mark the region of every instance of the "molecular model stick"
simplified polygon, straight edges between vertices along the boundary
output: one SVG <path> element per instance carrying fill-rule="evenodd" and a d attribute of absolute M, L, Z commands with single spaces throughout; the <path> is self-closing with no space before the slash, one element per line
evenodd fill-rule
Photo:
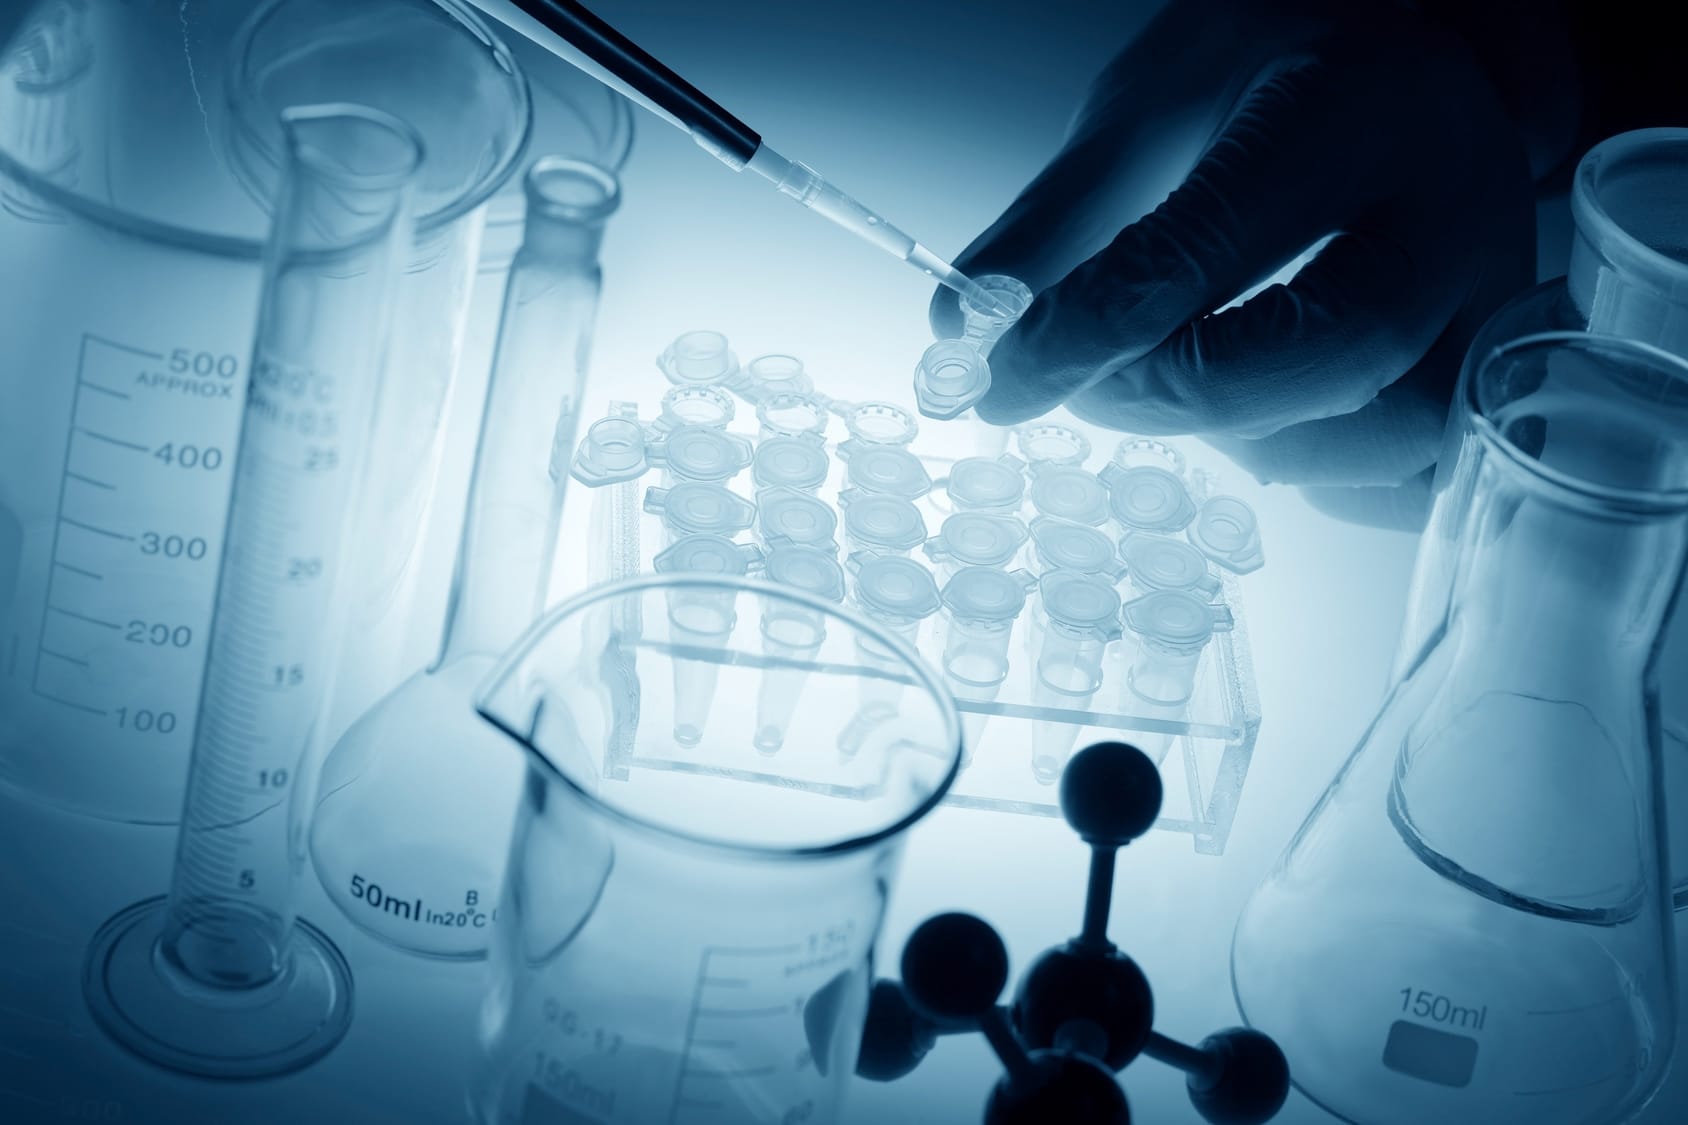
<path fill-rule="evenodd" d="M 1006 1070 L 986 1101 L 983 1125 L 1130 1125 L 1129 1106 L 1114 1074 L 1142 1054 L 1183 1070 L 1191 1102 L 1203 1118 L 1215 1125 L 1253 1125 L 1270 1120 L 1283 1106 L 1289 1087 L 1289 1066 L 1274 1041 L 1256 1030 L 1231 1027 L 1190 1046 L 1153 1031 L 1153 991 L 1138 965 L 1106 938 L 1117 850 L 1150 829 L 1161 808 L 1162 787 L 1157 767 L 1141 750 L 1121 742 L 1088 746 L 1073 757 L 1062 775 L 1059 798 L 1064 819 L 1092 849 L 1083 925 L 1078 936 L 1043 953 L 1021 978 L 1010 1006 L 997 1005 L 1009 977 L 1008 952 L 990 924 L 962 912 L 938 915 L 922 923 L 908 939 L 901 960 L 902 981 L 880 980 L 874 986 L 856 1073 L 871 1080 L 888 1081 L 912 1072 L 941 1034 L 978 1030 L 984 1034 Z"/>

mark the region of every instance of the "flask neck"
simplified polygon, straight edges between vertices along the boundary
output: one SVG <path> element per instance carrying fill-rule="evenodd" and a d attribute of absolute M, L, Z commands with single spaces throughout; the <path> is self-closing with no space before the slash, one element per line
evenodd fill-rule
<path fill-rule="evenodd" d="M 605 222 L 618 199 L 613 178 L 590 166 L 546 158 L 530 172 L 523 242 L 513 261 L 506 288 L 438 667 L 470 654 L 498 654 L 511 646 L 542 610 L 549 587 L 601 283 L 597 254 Z"/>
<path fill-rule="evenodd" d="M 1645 341 L 1679 354 L 1688 355 L 1688 221 L 1681 203 L 1688 190 L 1688 129 L 1652 129 L 1623 134 L 1593 148 L 1578 167 L 1572 193 L 1575 229 L 1566 285 L 1572 301 L 1591 331 Z"/>

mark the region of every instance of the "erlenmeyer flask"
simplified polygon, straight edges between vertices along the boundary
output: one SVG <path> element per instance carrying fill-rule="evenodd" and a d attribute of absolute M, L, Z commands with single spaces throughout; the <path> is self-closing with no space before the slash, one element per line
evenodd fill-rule
<path fill-rule="evenodd" d="M 1462 405 L 1472 438 L 1461 453 L 1476 485 L 1460 537 L 1450 608 L 1421 656 L 1404 671 L 1367 734 L 1240 917 L 1233 947 L 1234 987 L 1245 1018 L 1284 1044 L 1298 1087 L 1329 1110 L 1356 1122 L 1619 1122 L 1639 1111 L 1661 1082 L 1675 1040 L 1676 988 L 1662 813 L 1656 668 L 1661 625 L 1679 588 L 1688 533 L 1688 363 L 1646 345 L 1578 332 L 1535 335 L 1495 350 L 1468 382 Z"/>

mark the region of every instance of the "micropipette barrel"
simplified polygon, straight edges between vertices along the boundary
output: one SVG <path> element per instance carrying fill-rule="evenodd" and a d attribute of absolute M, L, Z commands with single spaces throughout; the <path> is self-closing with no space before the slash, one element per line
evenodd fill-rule
<path fill-rule="evenodd" d="M 833 185 L 804 163 L 791 161 L 770 148 L 754 130 L 574 0 L 470 0 L 480 10 L 692 136 L 694 141 L 735 171 L 751 169 L 810 210 L 930 276 L 979 307 L 1001 316 L 1013 315 L 996 298 L 935 253 Z"/>

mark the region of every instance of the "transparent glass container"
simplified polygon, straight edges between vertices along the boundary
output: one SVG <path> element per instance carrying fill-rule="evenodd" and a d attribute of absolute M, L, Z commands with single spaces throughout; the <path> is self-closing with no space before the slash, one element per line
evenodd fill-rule
<path fill-rule="evenodd" d="M 1576 169 L 1571 194 L 1574 235 L 1568 273 L 1525 292 L 1492 315 L 1468 350 L 1456 401 L 1461 401 L 1475 368 L 1499 345 L 1530 334 L 1564 330 L 1584 330 L 1635 339 L 1688 358 L 1688 213 L 1681 204 L 1688 195 L 1688 129 L 1644 129 L 1615 136 L 1590 150 Z M 1397 674 L 1419 656 L 1445 614 L 1452 588 L 1459 536 L 1473 500 L 1472 464 L 1460 451 L 1474 441 L 1466 411 L 1452 411 L 1434 483 L 1434 502 L 1419 549 L 1396 661 Z M 1688 826 L 1688 686 L 1688 655 L 1688 614 L 1677 613 L 1668 627 L 1661 718 L 1670 746 L 1668 783 L 1671 803 L 1680 806 Z M 1677 870 L 1677 905 L 1688 905 L 1688 829 L 1675 832 L 1673 867 Z"/>
<path fill-rule="evenodd" d="M 750 579 L 672 575 L 593 590 L 552 613 L 503 661 L 484 691 L 478 709 L 524 755 L 526 774 L 480 1022 L 482 1058 L 471 1104 L 482 1125 L 546 1121 L 761 1125 L 834 1123 L 853 1074 L 873 974 L 871 962 L 906 832 L 940 801 L 959 767 L 960 735 L 954 705 L 927 667 L 901 640 L 825 599 Z M 756 707 L 767 674 L 786 662 L 764 650 L 762 621 L 773 602 L 823 626 L 821 646 L 801 659 L 810 684 L 785 746 L 771 759 L 759 751 Z M 715 706 L 698 747 L 675 747 L 672 663 L 681 657 L 718 662 Z M 696 646 L 670 632 L 672 597 L 681 587 L 714 595 L 714 621 L 729 624 L 726 639 Z M 908 688 L 850 754 L 837 747 L 837 732 L 854 724 L 862 706 L 857 680 L 893 676 Z M 697 762 L 696 769 L 606 770 L 606 763 L 681 756 Z M 863 639 L 899 660 L 895 670 L 859 659 Z M 740 776 L 752 763 L 757 771 L 777 770 L 787 785 L 753 784 Z"/>
<path fill-rule="evenodd" d="M 1399 675 L 1371 728 L 1240 916 L 1233 947 L 1234 988 L 1245 1018 L 1283 1044 L 1297 1086 L 1347 1121 L 1605 1123 L 1631 1118 L 1659 1087 L 1675 1043 L 1677 991 L 1662 796 L 1657 667 L 1661 626 L 1679 590 L 1688 543 L 1688 362 L 1646 345 L 1581 332 L 1531 336 L 1491 351 L 1464 386 L 1467 441 L 1457 471 L 1472 482 L 1445 613 L 1418 656 Z"/>
<path fill-rule="evenodd" d="M 530 123 L 527 86 L 513 59 L 458 0 L 269 0 L 190 5 L 87 0 L 41 6 L 0 59 L 0 329 L 9 353 L 0 373 L 0 489 L 7 597 L 0 599 L 0 782 L 40 801 L 110 820 L 171 823 L 180 811 L 253 338 L 271 206 L 286 152 L 279 116 L 289 106 L 350 102 L 386 112 L 416 128 L 426 148 L 415 197 L 416 229 L 396 307 L 393 362 L 400 388 L 383 401 L 363 504 L 373 549 L 360 567 L 350 656 L 338 706 L 354 714 L 399 679 L 411 581 L 473 272 L 482 205 L 513 171 Z M 197 638 L 183 647 L 104 643 L 134 621 Z"/>

